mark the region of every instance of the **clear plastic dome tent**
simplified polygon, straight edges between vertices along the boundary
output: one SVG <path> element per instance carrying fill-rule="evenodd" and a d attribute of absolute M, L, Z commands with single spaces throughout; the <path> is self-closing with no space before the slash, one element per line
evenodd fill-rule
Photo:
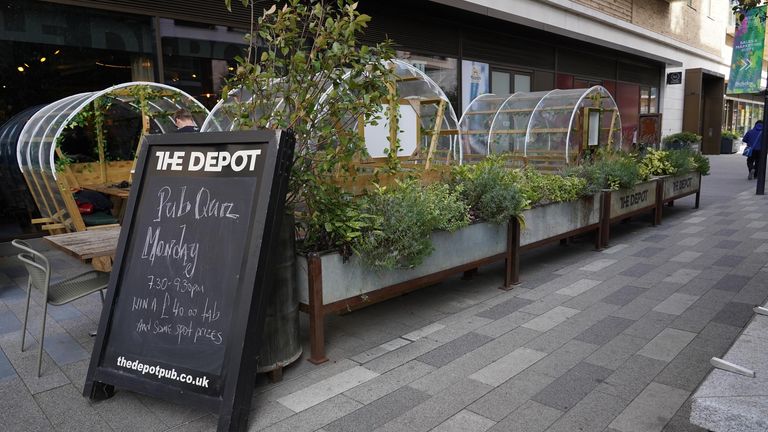
<path fill-rule="evenodd" d="M 458 135 L 458 119 L 448 98 L 439 86 L 423 72 L 409 63 L 395 59 L 390 62 L 397 77 L 396 81 L 398 96 L 400 100 L 398 126 L 401 151 L 400 156 L 411 161 L 429 164 L 461 163 L 462 155 L 461 136 Z M 217 104 L 203 124 L 201 131 L 224 131 L 237 129 L 235 107 L 237 103 L 249 101 L 252 96 L 244 91 L 234 90 L 228 97 Z M 377 125 L 366 124 L 362 129 L 369 154 L 373 160 L 384 157 L 384 149 L 390 146 L 389 108 L 386 104 L 382 104 Z M 320 105 L 331 96 L 332 89 L 330 85 L 318 100 Z M 265 113 L 251 112 L 251 119 L 254 120 Z M 357 121 L 350 122 L 351 128 L 358 129 Z M 276 109 L 280 109 L 282 104 L 278 103 Z"/>
<path fill-rule="evenodd" d="M 606 89 L 599 85 L 588 89 L 574 89 L 527 93 L 516 93 L 507 97 L 494 109 L 500 97 L 495 95 L 482 95 L 472 101 L 462 117 L 459 127 L 465 143 L 470 143 L 464 150 L 473 155 L 503 154 L 508 156 L 513 165 L 529 165 L 544 169 L 558 169 L 575 162 L 588 148 L 605 147 L 620 148 L 622 143 L 620 114 L 614 100 Z"/>
<path fill-rule="evenodd" d="M 71 188 L 81 185 L 70 168 L 80 164 L 72 164 L 59 147 L 69 123 L 78 121 L 77 115 L 91 109 L 96 112 L 100 107 L 115 106 L 125 107 L 142 117 L 142 133 L 165 133 L 177 131 L 171 115 L 183 107 L 191 112 L 197 124 L 201 124 L 208 112 L 202 104 L 183 91 L 166 85 L 148 82 L 131 82 L 114 86 L 104 90 L 73 95 L 44 106 L 27 121 L 20 133 L 16 147 L 16 159 L 42 217 L 54 221 L 68 231 L 83 229 L 77 222 L 79 218 L 70 214 L 74 212 L 72 207 Z M 88 182 L 101 183 L 127 180 L 133 160 L 107 161 L 104 149 L 105 145 L 102 132 L 97 132 L 97 142 L 88 143 L 94 149 L 98 148 L 98 160 L 84 170 L 90 172 Z"/>

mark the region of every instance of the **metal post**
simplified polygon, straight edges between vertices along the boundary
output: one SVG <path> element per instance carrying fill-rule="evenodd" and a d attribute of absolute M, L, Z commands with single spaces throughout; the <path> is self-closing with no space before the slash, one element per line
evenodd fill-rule
<path fill-rule="evenodd" d="M 764 130 L 761 136 L 761 140 L 762 142 L 760 155 L 758 161 L 756 192 L 756 195 L 765 195 L 766 159 L 768 156 L 768 133 Z M 764 101 L 763 126 L 765 127 L 768 122 L 768 89 L 763 91 Z"/>

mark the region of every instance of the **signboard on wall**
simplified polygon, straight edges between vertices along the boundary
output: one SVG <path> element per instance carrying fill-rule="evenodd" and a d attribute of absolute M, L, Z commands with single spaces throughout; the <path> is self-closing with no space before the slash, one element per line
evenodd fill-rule
<path fill-rule="evenodd" d="M 730 75 L 726 92 L 730 94 L 757 93 L 761 91 L 761 78 L 763 59 L 766 22 L 766 5 L 749 10 L 744 16 L 744 19 L 735 31 Z"/>
<path fill-rule="evenodd" d="M 219 413 L 219 431 L 244 430 L 250 408 L 256 361 L 270 282 L 271 258 L 284 203 L 293 149 L 292 135 L 280 131 L 174 134 L 147 137 L 137 164 L 137 171 L 118 245 L 117 253 L 83 394 L 94 399 L 109 397 L 114 386 Z"/>
<path fill-rule="evenodd" d="M 462 62 L 462 110 L 466 110 L 470 102 L 480 95 L 490 91 L 489 74 L 489 65 L 486 63 L 464 60 Z"/>

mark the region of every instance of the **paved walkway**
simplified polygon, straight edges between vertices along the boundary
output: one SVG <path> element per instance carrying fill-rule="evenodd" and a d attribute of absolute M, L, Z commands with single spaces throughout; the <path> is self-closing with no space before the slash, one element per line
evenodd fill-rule
<path fill-rule="evenodd" d="M 473 281 L 453 280 L 343 316 L 328 318 L 327 343 L 330 362 L 317 367 L 302 359 L 285 371 L 285 381 L 274 385 L 259 377 L 249 430 L 282 431 L 543 431 L 699 431 L 688 422 L 690 396 L 709 370 L 708 358 L 722 355 L 751 317 L 751 305 L 765 302 L 768 253 L 767 198 L 754 196 L 754 182 L 748 182 L 742 155 L 711 157 L 713 175 L 705 178 L 701 210 L 692 210 L 692 199 L 682 199 L 665 212 L 664 224 L 653 229 L 644 219 L 620 225 L 613 232 L 611 248 L 597 254 L 587 240 L 564 247 L 556 245 L 526 254 L 521 264 L 523 283 L 512 292 L 499 291 L 503 270 L 498 266 L 484 267 Z M 215 429 L 215 415 L 124 391 L 107 401 L 92 403 L 80 396 L 92 344 L 88 332 L 96 327 L 101 305 L 96 294 L 63 307 L 50 308 L 42 379 L 35 378 L 36 346 L 41 310 L 38 298 L 31 309 L 30 350 L 20 353 L 20 330 L 25 298 L 25 272 L 11 256 L 0 260 L 0 431 L 65 431 L 203 431 Z M 47 251 L 60 277 L 86 267 L 55 251 Z M 0 247 L 0 255 L 11 255 L 7 245 Z M 306 336 L 306 317 L 302 315 L 302 330 Z"/>

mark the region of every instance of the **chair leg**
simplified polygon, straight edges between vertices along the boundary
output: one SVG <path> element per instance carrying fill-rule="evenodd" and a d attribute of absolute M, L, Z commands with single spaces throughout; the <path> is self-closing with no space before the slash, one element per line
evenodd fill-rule
<path fill-rule="evenodd" d="M 27 291 L 27 295 L 25 312 L 23 326 L 21 345 L 21 351 L 24 352 L 25 342 L 26 330 L 28 319 L 28 314 L 30 302 L 31 292 L 32 287 L 28 281 Z"/>
<path fill-rule="evenodd" d="M 38 379 L 41 375 L 41 367 L 43 351 L 44 343 L 45 330 L 47 311 L 47 302 L 45 302 L 43 310 L 42 327 L 40 341 L 38 357 L 38 375 L 37 373 Z"/>
<path fill-rule="evenodd" d="M 102 303 L 104 303 L 105 299 L 105 297 L 104 290 L 99 290 L 99 292 L 101 299 Z"/>

